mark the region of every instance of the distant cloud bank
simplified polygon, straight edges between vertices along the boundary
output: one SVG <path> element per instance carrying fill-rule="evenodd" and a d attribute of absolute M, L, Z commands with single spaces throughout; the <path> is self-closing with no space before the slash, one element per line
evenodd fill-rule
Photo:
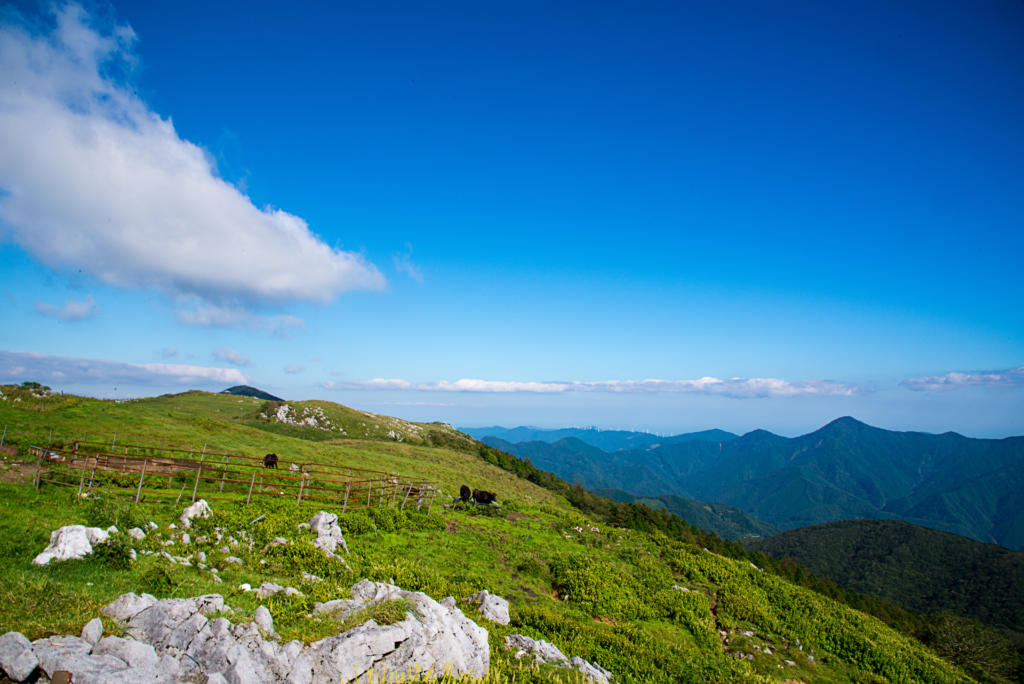
<path fill-rule="evenodd" d="M 54 386 L 87 384 L 164 385 L 169 383 L 200 387 L 245 384 L 250 384 L 250 380 L 238 370 L 234 369 L 160 363 L 144 364 L 133 364 L 104 360 L 54 356 L 30 352 L 0 351 L 0 381 L 7 382 L 37 381 Z"/>
<path fill-rule="evenodd" d="M 951 372 L 941 376 L 922 377 L 906 379 L 899 384 L 913 391 L 938 391 L 949 390 L 969 386 L 1009 387 L 1016 386 L 1024 386 L 1024 366 L 996 371 Z"/>
<path fill-rule="evenodd" d="M 867 393 L 868 389 L 855 385 L 825 380 L 812 380 L 792 382 L 771 378 L 727 378 L 704 377 L 696 380 L 619 380 L 590 382 L 568 381 L 538 382 L 492 381 L 473 379 L 427 383 L 415 383 L 401 379 L 377 379 L 355 382 L 341 382 L 327 381 L 321 385 L 327 389 L 344 390 L 405 390 L 443 392 L 515 393 L 553 393 L 576 392 L 635 393 L 665 392 L 670 393 L 691 393 L 726 396 L 736 398 L 790 397 L 795 396 L 851 396 Z"/>
<path fill-rule="evenodd" d="M 14 241 L 49 267 L 83 269 L 105 283 L 124 288 L 153 288 L 207 304 L 179 313 L 182 322 L 204 325 L 251 323 L 235 310 L 253 303 L 326 302 L 348 289 L 383 289 L 386 278 L 360 255 L 331 247 L 314 234 L 303 219 L 273 207 L 258 208 L 239 189 L 218 177 L 209 155 L 198 146 L 179 137 L 171 121 L 150 110 L 118 74 L 131 74 L 136 64 L 134 31 L 126 25 L 98 31 L 92 17 L 77 4 L 56 8 L 56 26 L 40 35 L 14 24 L 0 26 L 0 218 L 8 234 L 0 237 Z M 44 305 L 45 313 L 59 316 L 62 310 Z M 276 321 L 287 327 L 295 321 Z"/>

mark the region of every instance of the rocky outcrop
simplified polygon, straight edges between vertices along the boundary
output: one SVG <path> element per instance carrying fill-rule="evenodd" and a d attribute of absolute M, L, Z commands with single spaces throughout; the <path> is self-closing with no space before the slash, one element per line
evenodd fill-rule
<path fill-rule="evenodd" d="M 491 594 L 486 590 L 483 590 L 467 598 L 468 601 L 479 606 L 479 612 L 481 616 L 496 623 L 503 625 L 510 624 L 509 604 L 507 600 L 499 596 Z"/>
<path fill-rule="evenodd" d="M 190 527 L 192 519 L 197 517 L 204 518 L 208 517 L 212 514 L 212 510 L 209 505 L 204 499 L 201 499 L 185 508 L 179 519 L 183 527 L 188 528 Z"/>
<path fill-rule="evenodd" d="M 48 564 L 53 560 L 65 560 L 85 557 L 93 552 L 93 544 L 106 543 L 109 539 L 110 531 L 94 527 L 86 527 L 82 525 L 68 525 L 51 532 L 49 544 L 44 550 L 33 559 L 33 563 L 40 566 Z"/>
<path fill-rule="evenodd" d="M 514 634 L 505 637 L 505 644 L 508 649 L 515 651 L 516 660 L 531 655 L 537 664 L 545 664 L 557 667 L 576 669 L 596 684 L 609 684 L 612 676 L 610 672 L 596 664 L 575 656 L 568 658 L 555 646 L 549 642 L 541 640 L 537 640 L 518 634 Z"/>
<path fill-rule="evenodd" d="M 83 630 L 83 637 L 59 636 L 29 642 L 23 635 L 11 632 L 0 637 L 0 667 L 14 682 L 32 678 L 38 667 L 47 678 L 59 670 L 71 671 L 74 682 L 206 682 L 312 684 L 369 680 L 392 681 L 414 672 L 437 678 L 446 671 L 457 677 L 486 675 L 489 667 L 488 633 L 463 615 L 451 598 L 440 604 L 422 592 L 410 592 L 393 585 L 364 580 L 353 586 L 348 604 L 353 613 L 384 601 L 403 598 L 411 607 L 402 621 L 382 626 L 370 619 L 352 630 L 306 645 L 299 641 L 279 643 L 270 612 L 264 605 L 257 608 L 252 622 L 233 624 L 219 614 L 232 612 L 219 594 L 191 598 L 158 600 L 149 594 L 124 594 L 100 611 L 120 623 L 125 636 L 102 636 L 102 623 L 91 621 Z"/>
<path fill-rule="evenodd" d="M 347 554 L 349 551 L 341 529 L 338 524 L 338 515 L 321 511 L 310 520 L 310 527 L 317 535 L 314 545 L 321 549 L 327 556 L 336 557 L 336 549 L 340 545 Z"/>

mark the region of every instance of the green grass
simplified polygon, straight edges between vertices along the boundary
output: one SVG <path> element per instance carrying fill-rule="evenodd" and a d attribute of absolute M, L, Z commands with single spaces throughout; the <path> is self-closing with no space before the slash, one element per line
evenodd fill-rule
<path fill-rule="evenodd" d="M 37 492 L 24 482 L 0 483 L 0 632 L 18 630 L 33 638 L 55 633 L 75 634 L 105 604 L 128 590 L 164 597 L 221 593 L 236 612 L 231 620 L 248 620 L 260 602 L 237 586 L 272 581 L 299 589 L 304 596 L 266 599 L 281 637 L 313 641 L 353 625 L 328 616 L 308 617 L 315 602 L 348 597 L 349 587 L 363 577 L 441 598 L 453 595 L 464 612 L 488 630 L 492 653 L 491 682 L 580 681 L 576 674 L 515 660 L 502 646 L 505 635 L 519 633 L 553 642 L 568 656 L 578 655 L 613 672 L 617 682 L 735 681 L 970 681 L 964 673 L 875 619 L 772 575 L 659 533 L 622 529 L 590 520 L 559 495 L 488 462 L 456 440 L 451 448 L 349 437 L 313 440 L 251 424 L 263 401 L 194 392 L 121 403 L 71 397 L 29 399 L 50 403 L 41 410 L 28 399 L 12 402 L 15 391 L 3 387 L 0 416 L 19 449 L 48 438 L 52 426 L 56 442 L 88 436 L 155 444 L 166 443 L 258 456 L 273 450 L 285 459 L 387 470 L 438 481 L 451 494 L 462 484 L 498 492 L 502 511 L 464 506 L 426 510 L 374 508 L 349 513 L 339 518 L 351 551 L 345 563 L 322 556 L 299 526 L 315 512 L 280 499 L 259 499 L 249 505 L 216 503 L 212 518 L 195 522 L 189 552 L 203 550 L 223 581 L 217 584 L 209 570 L 172 564 L 158 556 L 143 555 L 127 566 L 116 550 L 39 569 L 30 560 L 45 547 L 49 532 L 64 523 L 115 524 L 122 530 L 154 520 L 162 527 L 135 548 L 184 555 L 181 545 L 163 546 L 181 506 L 132 505 L 128 498 L 79 499 L 74 490 L 45 485 Z M 504 627 L 480 619 L 465 598 L 483 588 L 510 600 L 512 624 Z M 244 565 L 225 565 L 214 531 L 218 526 L 241 543 L 229 549 Z M 383 605 L 352 619 L 403 620 L 406 605 Z M 277 535 L 291 540 L 290 544 L 265 548 Z M 324 578 L 321 582 L 305 581 L 303 571 Z"/>

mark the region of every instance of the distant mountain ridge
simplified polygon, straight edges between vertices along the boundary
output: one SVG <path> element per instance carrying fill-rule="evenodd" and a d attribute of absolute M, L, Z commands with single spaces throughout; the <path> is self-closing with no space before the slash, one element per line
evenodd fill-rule
<path fill-rule="evenodd" d="M 829 578 L 848 589 L 893 601 L 906 609 L 925 614 L 946 611 L 1012 631 L 1018 642 L 1024 642 L 1024 551 L 1012 551 L 996 545 L 980 543 L 964 537 L 891 520 L 847 520 L 791 530 L 765 539 L 747 540 L 743 542 L 748 549 L 765 553 L 778 559 L 791 559 L 820 576 Z"/>
<path fill-rule="evenodd" d="M 736 434 L 722 430 L 714 429 L 668 436 L 660 436 L 645 432 L 618 430 L 605 430 L 594 428 L 578 428 L 546 429 L 523 426 L 512 428 L 493 426 L 478 428 L 457 428 L 462 432 L 482 441 L 487 437 L 494 437 L 510 443 L 518 443 L 534 441 L 553 443 L 569 438 L 573 438 L 607 452 L 649 448 L 659 444 L 675 443 L 691 441 L 703 441 L 720 442 L 735 438 Z"/>
<path fill-rule="evenodd" d="M 724 441 L 693 440 L 650 444 L 642 448 L 605 452 L 576 440 L 513 442 L 486 436 L 481 441 L 520 457 L 528 457 L 537 466 L 588 488 L 613 488 L 644 496 L 671 494 L 698 501 L 717 501 L 740 509 L 782 530 L 852 518 L 897 519 L 1016 549 L 1024 547 L 1024 437 L 974 439 L 950 432 L 938 435 L 918 432 L 896 432 L 873 427 L 845 416 L 801 437 L 786 438 L 761 429 Z"/>

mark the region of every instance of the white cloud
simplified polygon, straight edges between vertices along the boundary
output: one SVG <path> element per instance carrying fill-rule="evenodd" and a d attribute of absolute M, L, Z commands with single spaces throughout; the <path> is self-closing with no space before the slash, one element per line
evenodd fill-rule
<path fill-rule="evenodd" d="M 994 386 L 1003 387 L 1024 386 L 1024 366 L 1009 369 L 996 371 L 951 372 L 941 376 L 933 376 L 904 379 L 900 384 L 913 391 L 937 391 L 950 390 L 967 386 Z"/>
<path fill-rule="evenodd" d="M 301 218 L 278 209 L 257 207 L 235 187 L 218 177 L 203 149 L 179 137 L 171 121 L 156 114 L 123 82 L 110 75 L 132 70 L 134 33 L 127 25 L 103 32 L 91 27 L 92 19 L 78 4 L 56 9 L 56 28 L 37 36 L 16 25 L 0 26 L 0 211 L 0 222 L 7 236 L 52 269 L 83 268 L 105 283 L 123 288 L 153 288 L 221 305 L 299 301 L 328 302 L 343 290 L 384 288 L 385 277 L 360 255 L 333 248 L 318 238 Z"/>
<path fill-rule="evenodd" d="M 619 380 L 588 382 L 573 381 L 563 382 L 529 382 L 465 379 L 427 383 L 415 383 L 402 379 L 377 379 L 353 382 L 341 382 L 329 381 L 322 383 L 323 388 L 341 390 L 407 390 L 440 392 L 527 393 L 600 392 L 611 393 L 694 393 L 725 396 L 735 398 L 789 397 L 796 396 L 854 396 L 871 390 L 861 386 L 825 380 L 812 380 L 792 382 L 771 378 L 734 378 L 724 379 L 705 377 L 695 380 Z"/>
<path fill-rule="evenodd" d="M 300 365 L 291 365 L 283 367 L 283 371 L 287 374 L 294 374 L 301 373 L 304 369 L 304 367 Z"/>
<path fill-rule="evenodd" d="M 94 299 L 91 295 L 87 295 L 84 300 L 75 300 L 71 299 L 67 300 L 63 306 L 59 308 L 48 303 L 44 302 L 37 302 L 35 306 L 36 311 L 41 314 L 50 316 L 54 316 L 63 321 L 74 321 L 86 319 L 96 315 L 99 311 Z"/>
<path fill-rule="evenodd" d="M 423 272 L 412 262 L 412 256 L 413 250 L 410 243 L 406 243 L 407 251 L 393 256 L 396 271 L 400 273 L 404 272 L 417 283 L 422 284 L 424 280 Z"/>
<path fill-rule="evenodd" d="M 229 327 L 242 328 L 255 331 L 268 331 L 278 336 L 287 337 L 288 330 L 305 328 L 305 320 L 294 316 L 285 314 L 269 316 L 255 314 L 240 306 L 222 306 L 196 302 L 193 297 L 188 299 L 193 308 L 176 310 L 176 317 L 179 322 L 187 325 L 207 327 Z"/>
<path fill-rule="evenodd" d="M 53 356 L 30 352 L 0 351 L 0 380 L 7 382 L 31 380 L 69 385 L 82 384 L 116 384 L 165 385 L 169 383 L 201 387 L 244 384 L 250 384 L 250 380 L 237 369 L 205 367 L 177 364 L 134 364 L 105 360 Z"/>
<path fill-rule="evenodd" d="M 174 348 L 166 347 L 160 350 L 161 355 L 165 358 L 169 358 L 174 357 L 178 355 L 178 350 Z"/>
<path fill-rule="evenodd" d="M 213 356 L 221 360 L 237 366 L 245 366 L 250 362 L 250 358 L 244 355 L 230 347 L 223 347 L 212 351 Z"/>

